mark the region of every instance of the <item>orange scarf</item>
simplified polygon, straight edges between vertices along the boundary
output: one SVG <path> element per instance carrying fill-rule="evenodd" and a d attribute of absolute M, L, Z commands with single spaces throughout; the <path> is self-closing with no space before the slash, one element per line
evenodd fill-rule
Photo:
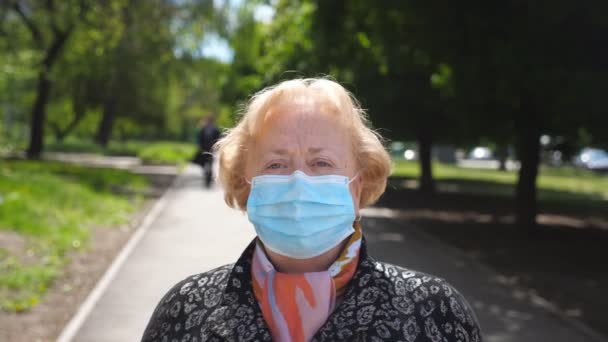
<path fill-rule="evenodd" d="M 310 341 L 314 335 L 325 322 L 336 306 L 336 300 L 346 291 L 346 286 L 355 273 L 357 267 L 362 235 L 359 223 L 355 222 L 354 226 L 355 231 L 350 237 L 346 246 L 338 258 L 327 271 L 290 274 L 277 272 L 259 244 L 255 248 L 252 263 L 252 274 L 254 294 L 261 307 L 263 316 L 269 327 L 274 341 L 293 341 L 297 342 Z"/>

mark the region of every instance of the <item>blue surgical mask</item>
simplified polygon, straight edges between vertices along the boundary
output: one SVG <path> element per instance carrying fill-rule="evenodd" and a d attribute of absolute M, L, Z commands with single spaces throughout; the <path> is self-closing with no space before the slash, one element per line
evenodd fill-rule
<path fill-rule="evenodd" d="M 297 259 L 306 259 L 318 256 L 330 250 L 354 232 L 353 225 L 355 218 L 355 210 L 349 187 L 350 181 L 348 177 L 336 175 L 309 176 L 299 170 L 290 175 L 265 175 L 254 177 L 251 183 L 251 189 L 247 203 L 247 214 L 264 246 L 272 251 L 285 256 Z"/>

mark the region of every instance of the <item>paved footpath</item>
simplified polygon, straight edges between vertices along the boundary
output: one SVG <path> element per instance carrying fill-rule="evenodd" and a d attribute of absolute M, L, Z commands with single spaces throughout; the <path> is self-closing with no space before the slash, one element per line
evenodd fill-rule
<path fill-rule="evenodd" d="M 91 342 L 102 341 L 138 341 L 155 306 L 167 290 L 174 284 L 189 275 L 202 272 L 235 261 L 254 235 L 253 230 L 245 215 L 231 209 L 224 204 L 221 190 L 217 186 L 211 190 L 203 189 L 200 169 L 191 165 L 177 178 L 175 184 L 162 200 L 158 213 L 112 278 L 107 287 L 99 287 L 100 295 L 91 310 L 83 310 L 71 324 L 74 334 L 63 334 L 73 341 Z M 390 211 L 371 209 L 364 214 L 363 225 L 371 253 L 378 259 L 439 275 L 447 279 L 464 293 L 476 310 L 487 342 L 529 342 L 547 341 L 589 342 L 602 340 L 585 332 L 585 327 L 578 326 L 522 299 L 520 292 L 497 282 L 500 278 L 495 272 L 471 261 L 457 251 L 440 243 L 417 230 L 400 225 L 398 220 L 392 219 Z"/>

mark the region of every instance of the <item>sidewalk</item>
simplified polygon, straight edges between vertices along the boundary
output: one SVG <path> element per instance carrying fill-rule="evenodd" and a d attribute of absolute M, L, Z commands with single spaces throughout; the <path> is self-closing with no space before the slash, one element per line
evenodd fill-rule
<path fill-rule="evenodd" d="M 370 253 L 379 260 L 405 266 L 409 268 L 437 275 L 447 280 L 461 292 L 473 307 L 478 317 L 485 342 L 531 342 L 535 341 L 568 342 L 606 342 L 607 340 L 580 322 L 564 318 L 556 313 L 552 313 L 547 303 L 543 299 L 530 294 L 525 290 L 506 285 L 504 278 L 491 269 L 468 258 L 460 251 L 437 240 L 416 227 L 404 226 L 393 217 L 399 216 L 395 210 L 379 208 L 364 209 L 363 227 L 366 233 Z"/>
<path fill-rule="evenodd" d="M 229 208 L 224 204 L 221 190 L 217 187 L 210 191 L 203 189 L 200 169 L 190 166 L 177 179 L 173 187 L 162 200 L 166 203 L 122 265 L 91 311 L 81 316 L 83 320 L 72 341 L 138 341 L 155 306 L 163 295 L 172 285 L 191 274 L 199 273 L 236 260 L 255 233 L 245 216 Z M 583 332 L 584 328 L 562 319 L 541 307 L 532 305 L 515 289 L 499 284 L 500 277 L 490 269 L 472 262 L 457 251 L 438 242 L 413 227 L 403 227 L 383 210 L 371 209 L 364 215 L 363 226 L 369 245 L 370 253 L 378 259 L 441 276 L 447 279 L 463 293 L 475 308 L 487 342 L 568 341 L 584 342 L 601 341 L 592 338 Z"/>
<path fill-rule="evenodd" d="M 177 179 L 171 190 L 165 195 L 166 205 L 133 250 L 80 328 L 72 341 L 93 342 L 102 342 L 139 341 L 147 323 L 156 305 L 164 294 L 176 283 L 190 275 L 206 271 L 221 265 L 236 261 L 242 251 L 255 235 L 246 217 L 226 206 L 220 188 L 216 187 L 210 191 L 202 188 L 202 173 L 198 167 L 188 167 Z"/>

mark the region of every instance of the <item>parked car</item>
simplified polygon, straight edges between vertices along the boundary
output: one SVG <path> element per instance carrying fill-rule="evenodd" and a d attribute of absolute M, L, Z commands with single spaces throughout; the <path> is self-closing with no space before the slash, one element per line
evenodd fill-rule
<path fill-rule="evenodd" d="M 391 143 L 389 149 L 391 157 L 395 160 L 404 159 L 410 161 L 417 160 L 418 155 L 416 145 L 415 143 L 407 142 L 403 142 L 397 141 Z"/>
<path fill-rule="evenodd" d="M 596 171 L 608 171 L 608 152 L 604 150 L 595 148 L 584 148 L 580 153 L 575 156 L 573 162 L 576 166 Z"/>
<path fill-rule="evenodd" d="M 481 146 L 477 146 L 471 150 L 468 156 L 468 159 L 477 160 L 489 160 L 494 158 L 492 150 L 490 148 Z"/>

